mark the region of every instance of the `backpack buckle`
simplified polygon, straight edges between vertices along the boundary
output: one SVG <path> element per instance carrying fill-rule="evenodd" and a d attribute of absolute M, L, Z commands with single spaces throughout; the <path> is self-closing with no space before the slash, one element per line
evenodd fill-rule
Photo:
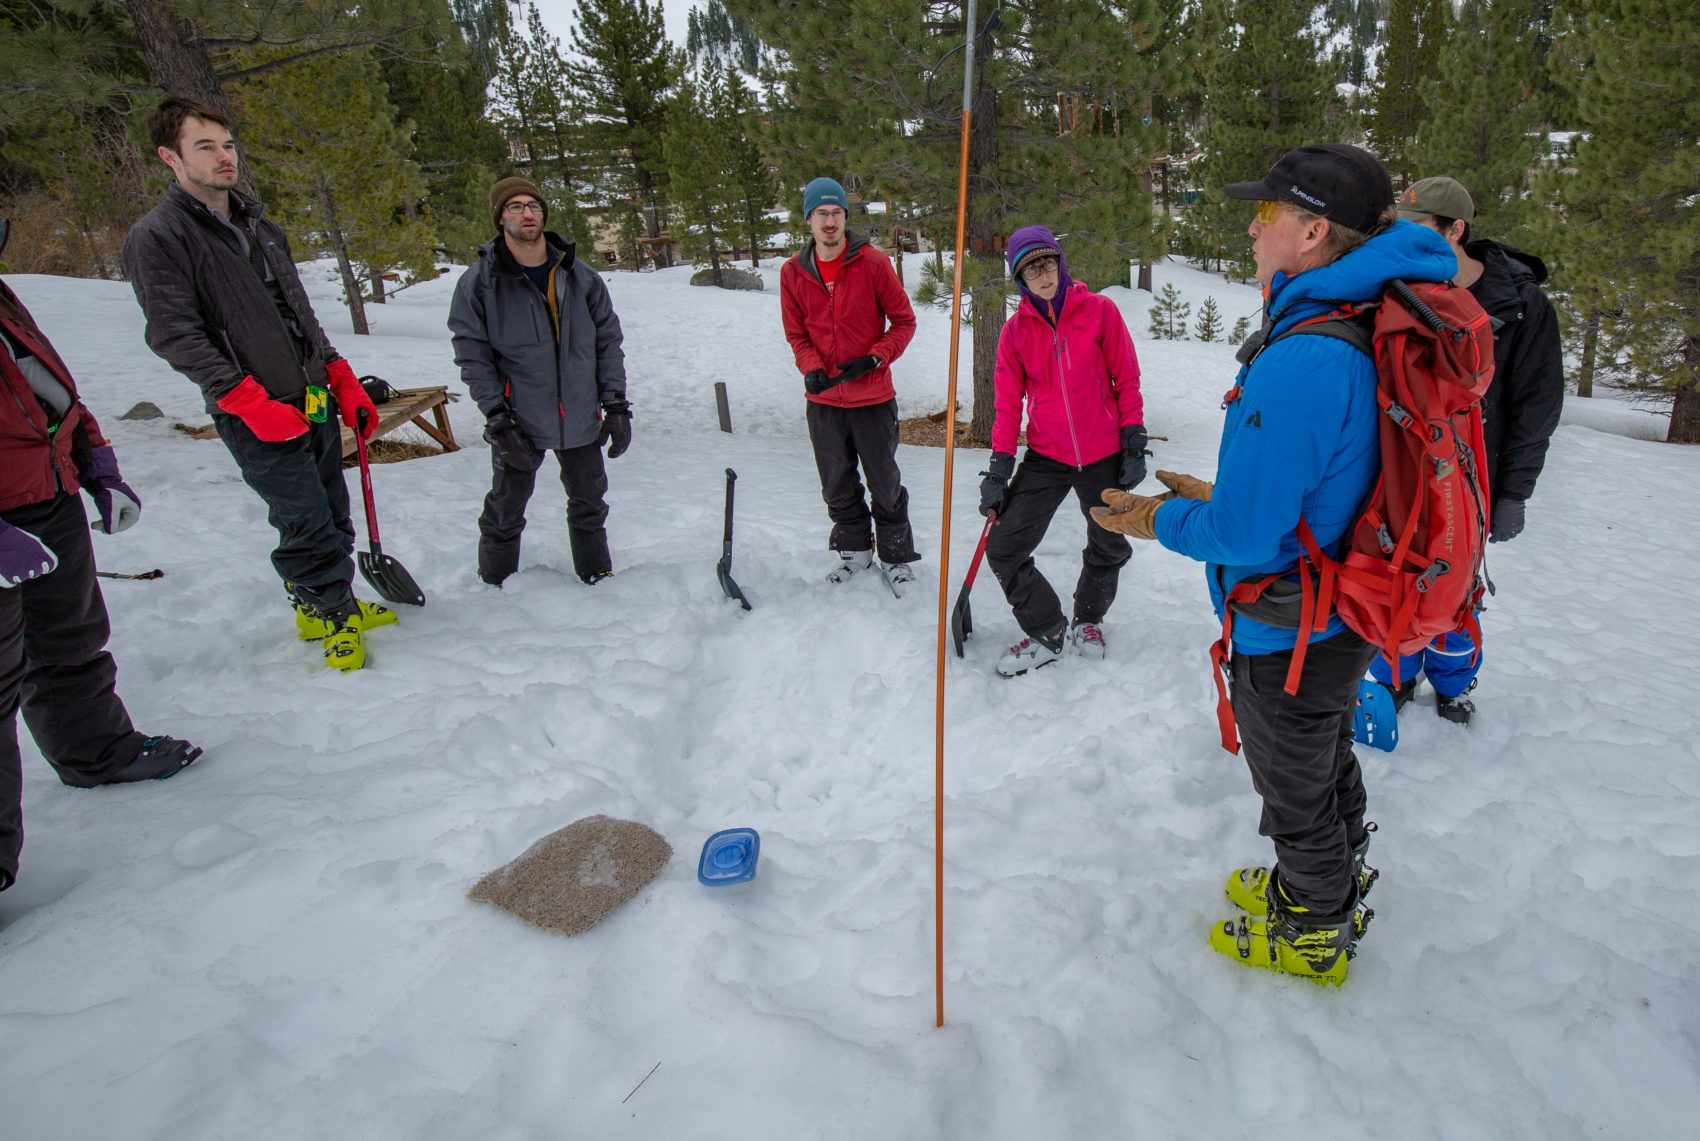
<path fill-rule="evenodd" d="M 1426 593 L 1438 576 L 1449 572 L 1451 568 L 1449 563 L 1443 559 L 1436 559 L 1416 580 L 1414 584 L 1416 590 L 1420 593 Z"/>
<path fill-rule="evenodd" d="M 1414 420 L 1413 416 L 1401 406 L 1395 403 L 1390 403 L 1386 410 L 1387 415 L 1402 428 L 1409 427 Z"/>
<path fill-rule="evenodd" d="M 1388 527 L 1383 523 L 1376 527 L 1376 537 L 1380 548 L 1384 554 L 1391 554 L 1395 549 Z"/>

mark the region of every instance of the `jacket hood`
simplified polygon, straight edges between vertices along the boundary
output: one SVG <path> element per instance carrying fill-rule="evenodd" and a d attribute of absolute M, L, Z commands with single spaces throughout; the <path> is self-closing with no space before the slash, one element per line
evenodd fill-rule
<path fill-rule="evenodd" d="M 1335 261 L 1291 276 L 1277 272 L 1269 288 L 1269 314 L 1279 322 L 1295 304 L 1306 301 L 1325 303 L 1370 301 L 1378 297 L 1391 279 L 1437 283 L 1450 280 L 1457 274 L 1457 261 L 1449 245 L 1438 233 L 1417 223 L 1400 220 Z"/>
<path fill-rule="evenodd" d="M 841 263 L 855 254 L 869 244 L 869 239 L 855 231 L 846 229 L 845 234 L 845 250 L 839 259 Z M 797 256 L 801 265 L 811 276 L 820 279 L 815 252 L 815 243 L 812 237 L 800 251 Z"/>
<path fill-rule="evenodd" d="M 1042 301 L 1028 289 L 1024 280 L 1017 276 L 1015 280 L 1019 294 L 1031 304 L 1035 312 L 1053 324 L 1060 315 L 1073 282 L 1068 272 L 1066 255 L 1049 227 L 1034 225 L 1015 231 L 1010 238 L 1006 251 L 1006 264 L 1012 274 L 1016 258 L 1023 250 L 1036 245 L 1045 245 L 1057 251 L 1059 286 L 1051 302 Z"/>
<path fill-rule="evenodd" d="M 1522 306 L 1522 292 L 1543 282 L 1547 279 L 1547 269 L 1542 259 L 1507 246 L 1489 241 L 1480 241 L 1467 244 L 1465 252 L 1483 263 L 1483 273 L 1471 290 L 1485 311 L 1495 314 Z"/>
<path fill-rule="evenodd" d="M 494 270 L 512 276 L 519 276 L 523 271 L 507 247 L 503 235 L 498 235 L 478 247 L 479 259 L 488 259 Z M 560 256 L 563 268 L 571 269 L 576 257 L 576 245 L 551 231 L 545 231 L 544 236 L 548 248 Z"/>

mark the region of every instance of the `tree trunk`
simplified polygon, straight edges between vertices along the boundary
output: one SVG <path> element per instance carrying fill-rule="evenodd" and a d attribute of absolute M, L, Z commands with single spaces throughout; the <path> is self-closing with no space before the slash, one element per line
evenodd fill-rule
<path fill-rule="evenodd" d="M 123 0 L 123 5 L 131 19 L 151 80 L 161 93 L 189 98 L 215 108 L 235 122 L 220 79 L 198 30 L 191 19 L 179 17 L 167 0 Z M 239 152 L 237 191 L 246 197 L 257 198 L 252 171 L 244 154 Z"/>
<path fill-rule="evenodd" d="M 1589 309 L 1585 319 L 1580 370 L 1577 377 L 1577 396 L 1586 398 L 1593 397 L 1593 380 L 1597 363 L 1597 355 L 1600 325 L 1600 316 L 1597 309 Z"/>
<path fill-rule="evenodd" d="M 370 273 L 370 278 L 372 285 L 372 294 L 371 301 L 376 304 L 383 304 L 387 303 L 385 278 L 381 270 L 373 269 Z"/>
<path fill-rule="evenodd" d="M 898 277 L 901 286 L 906 289 L 906 283 L 904 278 L 903 259 L 903 245 L 901 229 L 894 227 L 892 231 L 894 268 Z"/>
<path fill-rule="evenodd" d="M 1681 379 L 1674 396 L 1667 442 L 1675 443 L 1700 444 L 1700 335 L 1691 334 L 1685 339 L 1683 357 L 1687 375 Z"/>
<path fill-rule="evenodd" d="M 1153 265 L 1149 259 L 1141 259 L 1138 270 L 1137 289 L 1150 293 L 1154 291 L 1153 280 Z"/>
<path fill-rule="evenodd" d="M 985 255 L 968 257 L 962 270 L 965 287 L 973 294 L 973 393 L 974 411 L 970 432 L 975 438 L 989 440 L 995 415 L 995 392 L 994 381 L 998 342 L 1005 320 L 1003 259 L 996 248 L 997 192 L 986 172 L 994 170 L 998 155 L 996 90 L 982 82 L 974 101 L 969 143 L 969 192 L 968 247 Z"/>
<path fill-rule="evenodd" d="M 346 240 L 338 222 L 333 195 L 328 184 L 321 179 L 318 185 L 318 195 L 326 231 L 330 238 L 336 258 L 355 335 L 369 335 L 369 328 L 364 308 L 363 294 L 351 263 Z"/>

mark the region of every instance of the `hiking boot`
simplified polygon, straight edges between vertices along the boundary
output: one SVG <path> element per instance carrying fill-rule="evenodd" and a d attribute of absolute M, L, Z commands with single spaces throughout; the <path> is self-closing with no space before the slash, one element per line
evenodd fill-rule
<path fill-rule="evenodd" d="M 1010 647 L 1006 654 L 997 664 L 997 672 L 1004 677 L 1014 677 L 1052 664 L 1061 659 L 1064 649 L 1065 629 L 1060 627 L 1052 636 L 1040 638 L 1025 638 Z"/>
<path fill-rule="evenodd" d="M 836 552 L 839 563 L 826 577 L 829 582 L 839 584 L 849 581 L 857 572 L 871 567 L 873 562 L 873 552 L 867 549 L 855 551 L 840 551 Z"/>
<path fill-rule="evenodd" d="M 1336 986 L 1345 981 L 1349 961 L 1371 913 L 1359 909 L 1356 895 L 1340 913 L 1319 917 L 1289 898 L 1275 873 L 1273 893 L 1278 902 L 1272 915 L 1258 916 L 1243 914 L 1221 921 L 1212 927 L 1209 937 L 1210 947 L 1243 965 L 1293 975 Z"/>
<path fill-rule="evenodd" d="M 168 779 L 196 760 L 203 753 L 202 749 L 188 742 L 168 736 L 144 737 L 139 752 L 133 760 L 103 783 L 111 784 Z"/>
<path fill-rule="evenodd" d="M 1238 869 L 1230 874 L 1224 886 L 1225 895 L 1234 904 L 1251 915 L 1265 915 L 1267 911 L 1267 886 L 1272 873 L 1269 867 L 1257 866 Z M 1359 899 L 1367 896 L 1380 874 L 1378 869 L 1366 865 L 1366 858 L 1371 836 L 1377 829 L 1375 822 L 1368 822 L 1363 838 L 1351 853 L 1351 868 L 1358 887 Z"/>
<path fill-rule="evenodd" d="M 349 622 L 364 632 L 379 627 L 398 623 L 398 617 L 394 611 L 378 603 L 361 600 L 357 600 L 357 612 L 349 617 Z M 302 640 L 320 640 L 332 631 L 333 625 L 303 603 L 295 602 L 294 606 L 298 636 Z"/>
<path fill-rule="evenodd" d="M 1417 678 L 1413 677 L 1406 680 L 1396 687 L 1383 683 L 1383 687 L 1388 691 L 1392 699 L 1395 713 L 1399 712 L 1412 699 L 1417 682 Z"/>
<path fill-rule="evenodd" d="M 361 669 L 365 663 L 365 653 L 362 632 L 351 618 L 334 627 L 322 642 L 324 662 L 329 668 L 346 673 Z"/>
<path fill-rule="evenodd" d="M 579 576 L 584 583 L 589 586 L 593 586 L 606 579 L 613 577 L 614 573 L 612 570 L 604 570 L 584 575 Z"/>
<path fill-rule="evenodd" d="M 1462 694 L 1450 697 L 1436 693 L 1436 712 L 1442 718 L 1458 724 L 1468 725 L 1475 710 L 1473 703 L 1466 695 L 1476 687 L 1473 680 Z"/>
<path fill-rule="evenodd" d="M 1077 621 L 1071 627 L 1069 633 L 1069 642 L 1074 653 L 1083 658 L 1101 660 L 1106 656 L 1106 643 L 1102 626 L 1095 623 Z"/>

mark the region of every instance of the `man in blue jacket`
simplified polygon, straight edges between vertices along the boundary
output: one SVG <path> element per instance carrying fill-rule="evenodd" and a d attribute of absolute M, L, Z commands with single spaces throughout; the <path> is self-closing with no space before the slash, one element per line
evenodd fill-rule
<path fill-rule="evenodd" d="M 1342 302 L 1374 301 L 1390 279 L 1444 281 L 1456 271 L 1455 259 L 1438 233 L 1397 219 L 1390 177 L 1378 161 L 1355 146 L 1324 145 L 1299 147 L 1280 158 L 1264 179 L 1226 186 L 1228 197 L 1257 202 L 1252 252 L 1267 301 L 1263 329 L 1241 352 L 1243 365 L 1227 412 L 1214 483 L 1159 470 L 1168 493 L 1157 498 L 1109 490 L 1093 515 L 1100 524 L 1206 562 L 1211 598 L 1220 618 L 1226 595 L 1240 580 L 1295 569 L 1300 550 L 1295 531 L 1302 516 L 1325 551 L 1335 554 L 1380 469 L 1375 364 L 1358 346 L 1334 336 L 1283 336 L 1304 320 L 1328 314 Z M 1352 748 L 1351 709 L 1357 686 L 1376 650 L 1333 616 L 1321 632 L 1311 634 L 1297 694 L 1283 691 L 1299 631 L 1242 614 L 1236 605 L 1230 665 L 1232 705 L 1254 786 L 1265 802 L 1259 831 L 1275 841 L 1276 866 L 1240 869 L 1228 876 L 1227 895 L 1244 913 L 1212 927 L 1211 946 L 1245 964 L 1340 984 L 1357 934 L 1368 836 L 1362 776 Z"/>

